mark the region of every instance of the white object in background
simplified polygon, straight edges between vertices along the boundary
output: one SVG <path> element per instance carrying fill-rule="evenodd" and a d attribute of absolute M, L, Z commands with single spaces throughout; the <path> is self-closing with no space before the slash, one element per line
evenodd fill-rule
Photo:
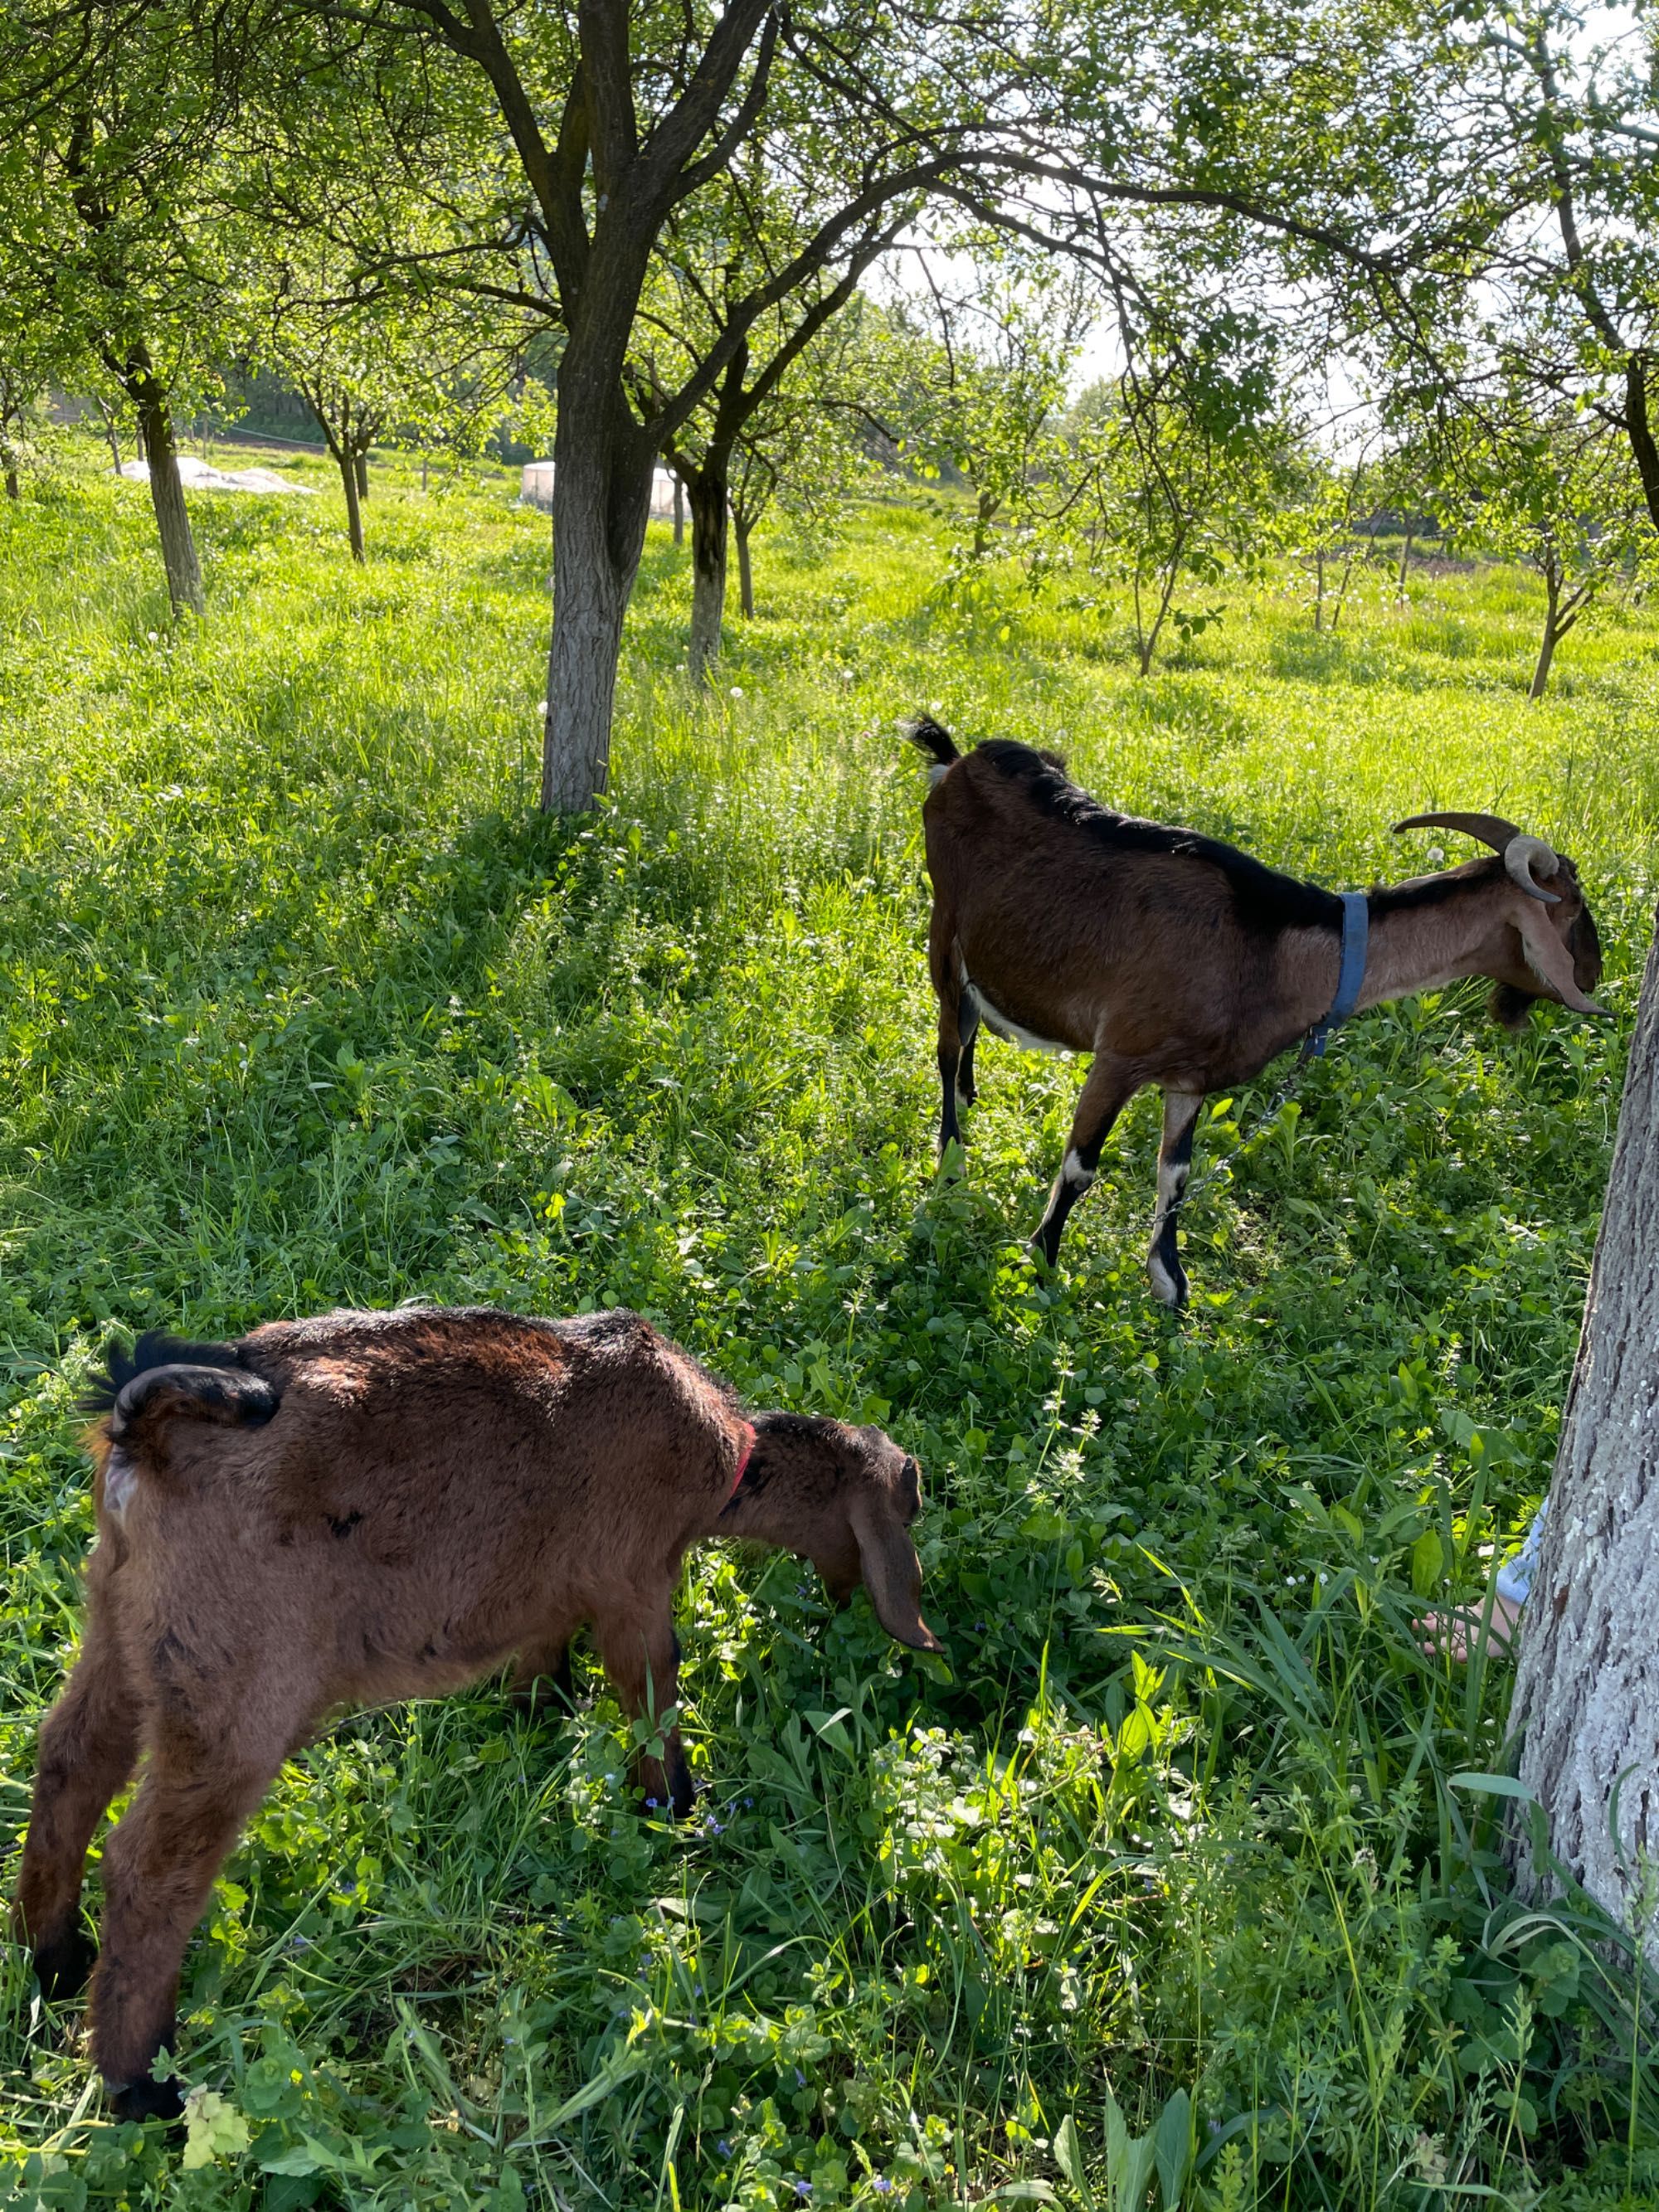
<path fill-rule="evenodd" d="M 551 513 L 555 465 L 550 459 L 524 465 L 521 476 L 520 503 L 531 505 L 544 512 Z M 649 514 L 651 520 L 659 520 L 673 519 L 675 480 L 670 471 L 659 466 L 653 468 Z"/>
<path fill-rule="evenodd" d="M 220 471 L 193 456 L 179 453 L 176 459 L 181 483 L 191 489 L 238 490 L 263 495 L 289 494 L 314 496 L 314 488 L 288 478 L 270 469 L 258 466 L 235 471 Z M 149 463 L 137 459 L 122 464 L 121 477 L 132 482 L 149 483 Z"/>

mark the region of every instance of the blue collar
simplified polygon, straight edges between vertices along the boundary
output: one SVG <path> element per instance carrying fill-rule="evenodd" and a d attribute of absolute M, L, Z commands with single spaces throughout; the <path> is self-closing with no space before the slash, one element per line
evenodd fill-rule
<path fill-rule="evenodd" d="M 1340 969 L 1335 995 L 1328 1013 L 1312 1026 L 1304 1040 L 1301 1055 L 1304 1060 L 1322 1056 L 1331 1032 L 1346 1020 L 1353 1012 L 1362 988 L 1366 968 L 1369 931 L 1368 896 L 1362 891 L 1341 893 L 1343 913 Z"/>

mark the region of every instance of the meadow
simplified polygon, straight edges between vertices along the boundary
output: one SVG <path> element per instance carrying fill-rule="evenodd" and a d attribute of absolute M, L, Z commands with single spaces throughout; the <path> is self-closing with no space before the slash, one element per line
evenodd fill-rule
<path fill-rule="evenodd" d="M 489 469 L 422 492 L 417 467 L 377 465 L 363 570 L 346 560 L 339 501 L 196 498 L 210 618 L 170 630 L 145 496 L 84 465 L 0 507 L 0 1853 L 10 1882 L 40 1721 L 73 1651 L 89 1510 L 76 1401 L 111 1333 L 161 1324 L 205 1338 L 339 1303 L 486 1302 L 544 1314 L 634 1305 L 761 1404 L 881 1421 L 923 1465 L 925 1604 L 943 1659 L 890 1645 L 861 1596 L 840 1616 L 796 1562 L 708 1547 L 685 1571 L 682 1698 L 702 1801 L 688 1832 L 634 1800 L 624 1723 L 584 1656 L 577 1717 L 515 1717 L 497 1690 L 343 1718 L 283 1771 L 187 1956 L 179 2068 L 217 2094 L 186 2141 L 103 2120 L 70 2008 L 43 2008 L 21 1951 L 0 1948 L 0 2206 L 727 2209 L 1050 2203 L 1093 2212 L 1651 2204 L 1659 2188 L 1659 2104 L 1629 1961 L 1583 1908 L 1523 1909 L 1499 1848 L 1506 1666 L 1457 1670 L 1419 1651 L 1413 1613 L 1479 1591 L 1548 1482 L 1659 874 L 1659 617 L 1621 606 L 1564 647 L 1550 699 L 1527 704 L 1538 591 L 1517 571 L 1447 563 L 1359 576 L 1336 635 L 1313 632 L 1305 576 L 1286 570 L 1138 681 L 1122 605 L 1079 577 L 946 592 L 949 508 L 920 495 L 862 505 L 834 538 L 757 540 L 757 620 L 734 623 L 712 695 L 684 678 L 689 556 L 653 528 L 630 618 L 608 805 L 574 824 L 534 812 L 550 565 L 548 526 Z M 927 706 L 957 732 L 1051 744 L 1109 804 L 1193 823 L 1339 888 L 1419 870 L 1428 841 L 1387 825 L 1435 805 L 1504 811 L 1577 859 L 1607 948 L 1604 1025 L 1552 1008 L 1507 1038 L 1472 985 L 1364 1015 L 1267 1122 L 1268 1081 L 1206 1109 L 1196 1167 L 1243 1147 L 1187 1210 L 1188 1316 L 1154 1304 L 1140 1263 L 1152 1203 L 1155 1102 L 1125 1115 L 1051 1278 L 1024 1248 L 1062 1149 L 1080 1068 L 987 1042 L 965 1176 L 939 1179 L 918 762 L 895 726 Z"/>

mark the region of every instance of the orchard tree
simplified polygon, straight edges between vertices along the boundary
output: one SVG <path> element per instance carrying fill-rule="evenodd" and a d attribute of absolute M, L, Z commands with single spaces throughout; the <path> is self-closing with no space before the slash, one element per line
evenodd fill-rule
<path fill-rule="evenodd" d="M 1489 112 L 1512 131 L 1516 175 L 1525 180 L 1514 219 L 1501 230 L 1486 274 L 1528 327 L 1528 363 L 1537 380 L 1564 398 L 1584 398 L 1626 443 L 1652 526 L 1659 522 L 1659 134 L 1655 106 L 1651 24 L 1642 9 L 1629 3 L 1595 9 L 1593 26 L 1577 0 L 1514 0 L 1492 17 L 1473 14 L 1467 36 L 1487 65 L 1484 88 Z"/>
<path fill-rule="evenodd" d="M 1658 1922 L 1659 1812 L 1659 1399 L 1653 1349 L 1659 1341 L 1659 939 L 1648 957 L 1580 1340 L 1560 1432 L 1542 1548 L 1527 1611 L 1510 1725 L 1522 1744 L 1518 1781 L 1540 1808 L 1553 1861 L 1634 1938 L 1638 1954 L 1650 1956 Z M 1559 1887 L 1556 1869 L 1534 1856 L 1517 1836 L 1523 1880 L 1534 1892 Z"/>
<path fill-rule="evenodd" d="M 717 380 L 664 449 L 690 508 L 694 576 L 689 662 L 694 680 L 705 684 L 720 649 L 726 586 L 734 471 L 740 452 L 745 499 L 739 562 L 744 562 L 766 470 L 757 458 L 799 414 L 802 374 L 816 348 L 856 297 L 860 280 L 917 210 L 917 196 L 884 205 L 848 238 L 829 262 L 756 319 Z M 667 393 L 685 388 L 732 319 L 737 306 L 811 237 L 811 210 L 779 179 L 768 176 L 750 149 L 715 190 L 665 222 L 640 306 L 628 367 L 628 380 L 642 416 L 661 408 Z M 752 612 L 752 586 L 745 587 L 745 612 Z"/>
<path fill-rule="evenodd" d="M 1609 587 L 1659 568 L 1659 551 L 1627 439 L 1593 410 L 1512 378 L 1485 393 L 1467 393 L 1444 410 L 1431 446 L 1437 465 L 1437 503 L 1443 518 L 1465 539 L 1500 557 L 1520 561 L 1533 568 L 1544 586 L 1546 608 L 1528 696 L 1535 702 L 1545 696 L 1557 647 Z"/>
<path fill-rule="evenodd" d="M 210 198 L 215 162 L 235 110 L 240 81 L 261 30 L 256 7 L 200 14 L 183 0 L 72 0 L 72 4 L 25 7 L 0 28 L 0 276 L 9 292 L 8 314 L 46 332 L 59 362 L 107 380 L 131 404 L 143 448 L 173 610 L 204 610 L 200 568 L 177 467 L 175 416 L 215 386 L 210 363 L 229 343 L 239 239 L 233 227 L 215 217 Z"/>
<path fill-rule="evenodd" d="M 1072 448 L 1057 478 L 1048 532 L 1063 532 L 1089 571 L 1130 587 L 1139 674 L 1149 675 L 1167 622 L 1190 639 L 1219 617 L 1219 610 L 1177 603 L 1178 592 L 1213 593 L 1231 574 L 1252 573 L 1264 558 L 1291 481 L 1294 441 L 1282 420 L 1261 415 L 1235 382 L 1197 380 L 1176 363 L 1135 369 L 1083 395 L 1076 411 Z"/>
<path fill-rule="evenodd" d="M 977 565 L 990 554 L 994 526 L 1018 514 L 1036 479 L 1054 469 L 1068 376 L 1098 302 L 1077 265 L 1012 252 L 982 237 L 962 243 L 962 267 L 952 283 L 942 281 L 930 252 L 913 257 L 922 283 L 888 303 L 883 376 L 877 386 L 877 404 L 891 428 L 902 459 L 930 473 L 960 478 L 973 495 L 971 538 L 965 550 L 967 565 Z"/>
<path fill-rule="evenodd" d="M 872 466 L 869 434 L 872 419 L 868 384 L 873 364 L 870 333 L 875 319 L 861 296 L 844 309 L 775 386 L 767 403 L 751 416 L 738 437 L 731 474 L 731 511 L 738 557 L 741 611 L 746 619 L 755 616 L 750 542 L 754 531 L 766 515 L 780 513 L 820 532 L 835 527 L 859 481 Z"/>
<path fill-rule="evenodd" d="M 584 808 L 605 785 L 622 622 L 642 547 L 653 464 L 720 396 L 764 317 L 847 268 L 866 239 L 921 200 L 1083 258 L 1125 299 L 1135 291 L 1137 257 L 1170 231 L 1170 251 L 1232 268 L 1267 250 L 1297 283 L 1328 281 L 1339 264 L 1367 284 L 1388 286 L 1464 248 L 1490 220 L 1495 148 L 1450 100 L 1469 58 L 1437 21 L 1403 20 L 1395 0 L 1359 0 L 1335 27 L 1312 0 L 1272 0 L 1243 27 L 1213 0 L 1063 0 L 1059 12 L 1021 0 L 979 0 L 967 14 L 934 0 L 729 0 L 718 15 L 651 0 L 558 0 L 533 12 L 488 0 L 285 0 L 287 46 L 271 80 L 303 83 L 306 111 L 334 132 L 337 165 L 362 180 L 335 205 L 341 235 L 381 262 L 425 255 L 456 284 L 543 313 L 561 333 L 554 506 L 555 598 L 541 796 L 550 809 Z M 791 192 L 800 228 L 719 306 L 719 325 L 678 380 L 642 384 L 636 373 L 638 314 L 671 222 L 692 219 L 753 149 Z M 380 229 L 377 182 L 389 169 L 428 183 L 461 234 L 435 254 Z"/>
<path fill-rule="evenodd" d="M 484 317 L 474 302 L 381 282 L 364 283 L 352 269 L 331 267 L 327 252 L 314 246 L 274 261 L 258 309 L 259 357 L 291 383 L 309 406 L 341 476 L 352 558 L 366 559 L 362 507 L 368 492 L 367 460 L 371 446 L 393 434 L 476 452 L 498 424 L 545 390 L 520 374 L 527 332 L 523 318 Z M 538 415 L 525 422 L 532 438 L 545 434 L 546 424 Z"/>

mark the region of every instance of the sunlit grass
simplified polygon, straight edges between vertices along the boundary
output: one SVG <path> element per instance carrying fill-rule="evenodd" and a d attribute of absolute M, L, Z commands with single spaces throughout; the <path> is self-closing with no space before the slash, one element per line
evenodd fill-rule
<path fill-rule="evenodd" d="M 71 1646 L 88 1515 L 72 1396 L 106 1330 L 162 1322 L 207 1336 L 338 1302 L 478 1298 L 550 1313 L 617 1300 L 644 1308 L 754 1400 L 885 1421 L 927 1470 L 924 1565 L 944 1664 L 890 1647 L 861 1601 L 839 1618 L 795 1563 L 703 1553 L 686 1576 L 684 1704 L 708 1808 L 689 1838 L 645 1820 L 628 1796 L 617 1716 L 599 1692 L 574 1726 L 511 1720 L 493 1693 L 349 1720 L 286 1769 L 190 1955 L 184 2069 L 235 2097 L 255 2127 L 250 2156 L 181 2177 L 176 2148 L 100 2130 L 82 2056 L 8 1954 L 0 2141 L 68 2160 L 52 2187 L 145 2204 L 555 2205 L 955 2203 L 1018 2186 L 1111 2205 L 1109 2085 L 1131 2139 L 1191 2094 L 1198 2189 L 1214 2205 L 1423 2207 L 1474 2184 L 1514 2199 L 1618 2148 L 1553 2201 L 1611 2205 L 1628 2185 L 1620 1991 L 1576 1929 L 1514 1923 L 1483 1802 L 1446 1778 L 1499 1759 L 1507 1679 L 1449 1680 L 1415 1654 L 1413 1606 L 1478 1585 L 1548 1479 L 1655 891 L 1659 625 L 1626 611 L 1564 647 L 1552 700 L 1529 707 L 1531 586 L 1501 571 L 1360 577 L 1335 637 L 1315 635 L 1300 582 L 1237 601 L 1187 655 L 1135 680 L 1123 609 L 1066 578 L 1034 599 L 1012 567 L 945 600 L 943 520 L 920 501 L 860 508 L 836 542 L 760 541 L 756 623 L 736 623 L 711 696 L 685 681 L 686 557 L 653 531 L 631 617 L 610 805 L 586 825 L 532 813 L 545 671 L 549 529 L 489 471 L 441 495 L 399 465 L 376 470 L 365 570 L 345 560 L 339 501 L 197 500 L 211 613 L 199 634 L 169 631 L 143 492 L 75 475 L 1 517 L 0 1311 L 8 1589 L 0 1618 L 0 1822 L 21 1832 L 35 1730 Z M 1607 1030 L 1553 1012 L 1506 1040 L 1469 988 L 1364 1016 L 1267 1132 L 1250 1095 L 1217 1103 L 1201 1157 L 1255 1131 L 1234 1172 L 1191 1207 L 1192 1316 L 1172 1323 L 1144 1283 L 1155 1116 L 1142 1100 L 1116 1132 L 1055 1281 L 1038 1278 L 1021 1245 L 1061 1148 L 1079 1071 L 991 1045 L 963 1182 L 936 1186 L 918 765 L 894 724 L 928 703 L 957 731 L 1054 743 L 1113 805 L 1188 820 L 1337 886 L 1426 865 L 1388 823 L 1431 805 L 1506 811 L 1577 858 L 1607 941 Z"/>

